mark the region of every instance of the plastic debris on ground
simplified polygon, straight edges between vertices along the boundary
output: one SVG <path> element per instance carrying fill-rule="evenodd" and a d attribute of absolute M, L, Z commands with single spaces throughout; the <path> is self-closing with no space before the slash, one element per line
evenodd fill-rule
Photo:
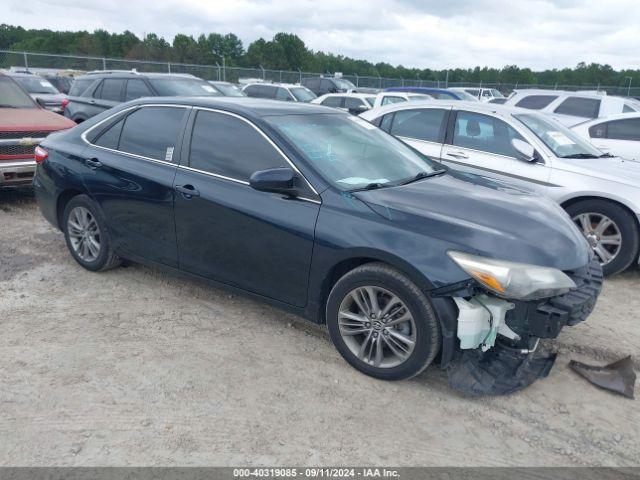
<path fill-rule="evenodd" d="M 600 387 L 620 394 L 633 400 L 636 377 L 631 356 L 625 358 L 604 366 L 594 366 L 571 360 L 569 364 L 569 367 L 593 384 Z"/>

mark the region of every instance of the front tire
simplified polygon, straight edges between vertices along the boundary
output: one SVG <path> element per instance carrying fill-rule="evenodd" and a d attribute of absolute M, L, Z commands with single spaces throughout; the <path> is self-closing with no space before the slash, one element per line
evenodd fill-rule
<path fill-rule="evenodd" d="M 630 266 L 637 257 L 639 245 L 639 235 L 637 223 L 632 214 L 619 205 L 605 200 L 592 199 L 577 202 L 569 206 L 566 210 L 592 247 L 602 266 L 604 275 L 609 276 L 622 272 Z"/>
<path fill-rule="evenodd" d="M 70 200 L 64 209 L 63 218 L 63 229 L 68 249 L 75 260 L 84 268 L 91 271 L 102 271 L 119 266 L 122 260 L 113 252 L 106 224 L 99 210 L 88 195 L 78 195 Z"/>
<path fill-rule="evenodd" d="M 388 380 L 399 380 L 412 377 L 420 373 L 434 360 L 441 347 L 441 332 L 439 323 L 431 303 L 421 290 L 405 275 L 392 267 L 379 263 L 368 263 L 345 274 L 335 285 L 329 295 L 326 307 L 327 326 L 333 343 L 345 360 L 358 370 L 373 377 Z"/>

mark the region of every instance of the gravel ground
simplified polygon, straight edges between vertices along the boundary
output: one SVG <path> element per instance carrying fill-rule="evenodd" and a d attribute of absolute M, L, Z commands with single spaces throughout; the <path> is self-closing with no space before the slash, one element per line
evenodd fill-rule
<path fill-rule="evenodd" d="M 640 411 L 636 402 L 593 387 L 566 367 L 570 358 L 600 364 L 632 354 L 638 367 L 640 336 L 640 274 L 636 269 L 607 282 L 596 310 L 586 323 L 565 330 L 551 346 L 559 350 L 558 360 L 549 377 L 512 396 L 495 398 L 469 398 L 452 391 L 439 368 L 431 368 L 412 380 L 388 384 L 365 376 L 348 366 L 333 348 L 324 329 L 260 303 L 195 281 L 136 265 L 97 274 L 82 270 L 67 253 L 62 234 L 52 228 L 40 215 L 30 191 L 0 191 L 0 465 L 24 466 L 181 465 L 348 465 L 509 466 L 640 465 Z"/>

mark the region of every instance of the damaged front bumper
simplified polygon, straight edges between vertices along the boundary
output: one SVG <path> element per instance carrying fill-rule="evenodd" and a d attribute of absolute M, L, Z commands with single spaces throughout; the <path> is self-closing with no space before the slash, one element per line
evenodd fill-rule
<path fill-rule="evenodd" d="M 505 299 L 489 294 L 481 288 L 467 285 L 461 292 L 448 291 L 448 296 L 455 302 L 457 313 L 455 332 L 455 351 L 443 355 L 443 364 L 447 369 L 452 387 L 467 393 L 495 395 L 511 393 L 527 386 L 548 374 L 555 360 L 555 354 L 545 356 L 535 352 L 539 339 L 556 338 L 564 326 L 572 326 L 585 320 L 593 310 L 602 287 L 603 280 L 602 269 L 595 258 L 586 267 L 565 273 L 575 282 L 576 288 L 563 295 L 535 301 L 522 301 Z"/>

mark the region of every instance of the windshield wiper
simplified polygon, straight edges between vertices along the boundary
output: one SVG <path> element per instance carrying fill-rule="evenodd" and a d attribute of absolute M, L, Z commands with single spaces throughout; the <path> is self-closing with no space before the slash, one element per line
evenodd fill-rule
<path fill-rule="evenodd" d="M 399 183 L 399 185 L 405 185 L 419 180 L 436 176 L 446 173 L 447 170 L 441 169 L 428 172 L 424 171 L 420 172 L 413 177 L 410 178 Z"/>
<path fill-rule="evenodd" d="M 572 154 L 560 156 L 560 158 L 575 159 L 583 159 L 600 158 L 596 155 L 587 153 L 574 153 L 576 154 Z"/>
<path fill-rule="evenodd" d="M 381 188 L 391 185 L 388 183 L 373 182 L 361 187 L 349 190 L 349 192 L 353 192 L 364 191 L 373 190 Z"/>
<path fill-rule="evenodd" d="M 600 158 L 614 158 L 615 156 L 609 153 L 603 153 L 603 154 L 598 157 Z"/>

